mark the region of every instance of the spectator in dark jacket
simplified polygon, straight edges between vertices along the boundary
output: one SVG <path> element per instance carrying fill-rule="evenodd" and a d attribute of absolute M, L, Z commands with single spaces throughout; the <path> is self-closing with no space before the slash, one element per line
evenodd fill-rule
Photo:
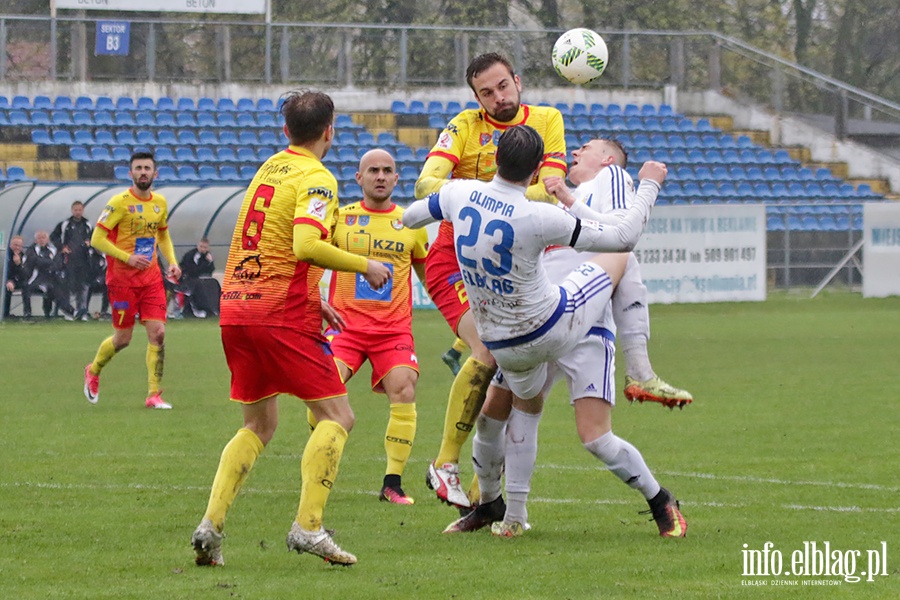
<path fill-rule="evenodd" d="M 209 240 L 204 237 L 199 242 L 196 248 L 189 250 L 182 258 L 179 265 L 182 270 L 182 277 L 175 289 L 175 318 L 181 316 L 186 303 L 190 304 L 193 316 L 204 319 L 211 310 L 215 313 L 214 302 L 211 302 L 201 279 L 211 277 L 215 269 L 213 258 L 209 250 Z"/>
<path fill-rule="evenodd" d="M 23 313 L 26 318 L 31 318 L 31 295 L 38 293 L 43 294 L 43 311 L 45 317 L 50 317 L 54 300 L 67 320 L 75 320 L 74 311 L 64 290 L 64 286 L 60 282 L 60 272 L 63 267 L 62 256 L 51 242 L 46 231 L 39 230 L 35 234 L 35 243 L 26 250 L 25 257 L 25 263 L 27 282 L 22 289 L 22 296 L 24 307 Z"/>
<path fill-rule="evenodd" d="M 61 254 L 62 268 L 59 274 L 60 284 L 59 294 L 69 296 L 74 295 L 77 312 L 75 317 L 87 320 L 89 289 L 91 278 L 91 269 L 89 252 L 91 248 L 90 242 L 93 229 L 92 224 L 83 217 L 84 205 L 81 201 L 75 201 L 71 206 L 71 216 L 58 224 L 49 237 Z"/>
<path fill-rule="evenodd" d="M 25 247 L 23 237 L 16 235 L 11 238 L 7 254 L 7 260 L 5 286 L 5 300 L 3 308 L 3 317 L 4 319 L 9 317 L 12 294 L 14 290 L 22 290 L 26 283 L 25 258 Z"/>

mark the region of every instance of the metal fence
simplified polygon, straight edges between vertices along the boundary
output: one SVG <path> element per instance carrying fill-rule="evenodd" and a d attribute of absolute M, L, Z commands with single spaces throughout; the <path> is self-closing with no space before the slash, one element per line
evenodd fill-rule
<path fill-rule="evenodd" d="M 265 23 L 258 20 L 230 21 L 131 19 L 128 56 L 94 56 L 97 18 L 0 16 L 0 82 L 24 80 L 198 82 L 313 84 L 334 87 L 390 89 L 462 85 L 465 68 L 472 56 L 495 49 L 508 55 L 533 88 L 561 84 L 549 61 L 551 47 L 561 30 L 454 28 L 433 26 L 312 23 Z M 828 116 L 840 138 L 845 135 L 849 118 L 886 121 L 900 125 L 900 106 L 736 40 L 713 32 L 627 31 L 601 31 L 609 46 L 611 58 L 603 78 L 588 87 L 657 88 L 670 84 L 685 90 L 722 89 L 780 111 Z"/>

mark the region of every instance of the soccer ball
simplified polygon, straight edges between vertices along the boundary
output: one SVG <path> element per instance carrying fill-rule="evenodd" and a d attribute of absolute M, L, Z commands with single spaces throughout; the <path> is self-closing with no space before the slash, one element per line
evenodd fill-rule
<path fill-rule="evenodd" d="M 601 36 L 592 30 L 581 28 L 575 28 L 564 33 L 558 38 L 553 47 L 551 60 L 555 70 L 560 76 L 574 84 L 585 84 L 598 78 L 606 68 L 608 57 L 608 50 L 605 42 Z"/>

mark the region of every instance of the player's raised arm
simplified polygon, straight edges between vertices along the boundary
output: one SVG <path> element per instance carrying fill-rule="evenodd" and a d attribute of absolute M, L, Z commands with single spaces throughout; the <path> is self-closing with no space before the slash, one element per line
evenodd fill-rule
<path fill-rule="evenodd" d="M 441 194 L 437 193 L 433 193 L 425 199 L 414 202 L 407 208 L 403 215 L 402 221 L 405 226 L 413 229 L 417 229 L 423 227 L 428 224 L 443 220 L 444 218 L 439 200 Z"/>

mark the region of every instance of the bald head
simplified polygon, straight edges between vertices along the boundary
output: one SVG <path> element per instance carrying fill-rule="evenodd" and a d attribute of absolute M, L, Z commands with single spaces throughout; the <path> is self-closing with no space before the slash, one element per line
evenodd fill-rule
<path fill-rule="evenodd" d="M 365 202 L 368 206 L 377 208 L 390 203 L 392 193 L 399 179 L 394 158 L 387 152 L 381 149 L 372 149 L 365 153 L 360 160 L 356 180 L 362 189 Z"/>

